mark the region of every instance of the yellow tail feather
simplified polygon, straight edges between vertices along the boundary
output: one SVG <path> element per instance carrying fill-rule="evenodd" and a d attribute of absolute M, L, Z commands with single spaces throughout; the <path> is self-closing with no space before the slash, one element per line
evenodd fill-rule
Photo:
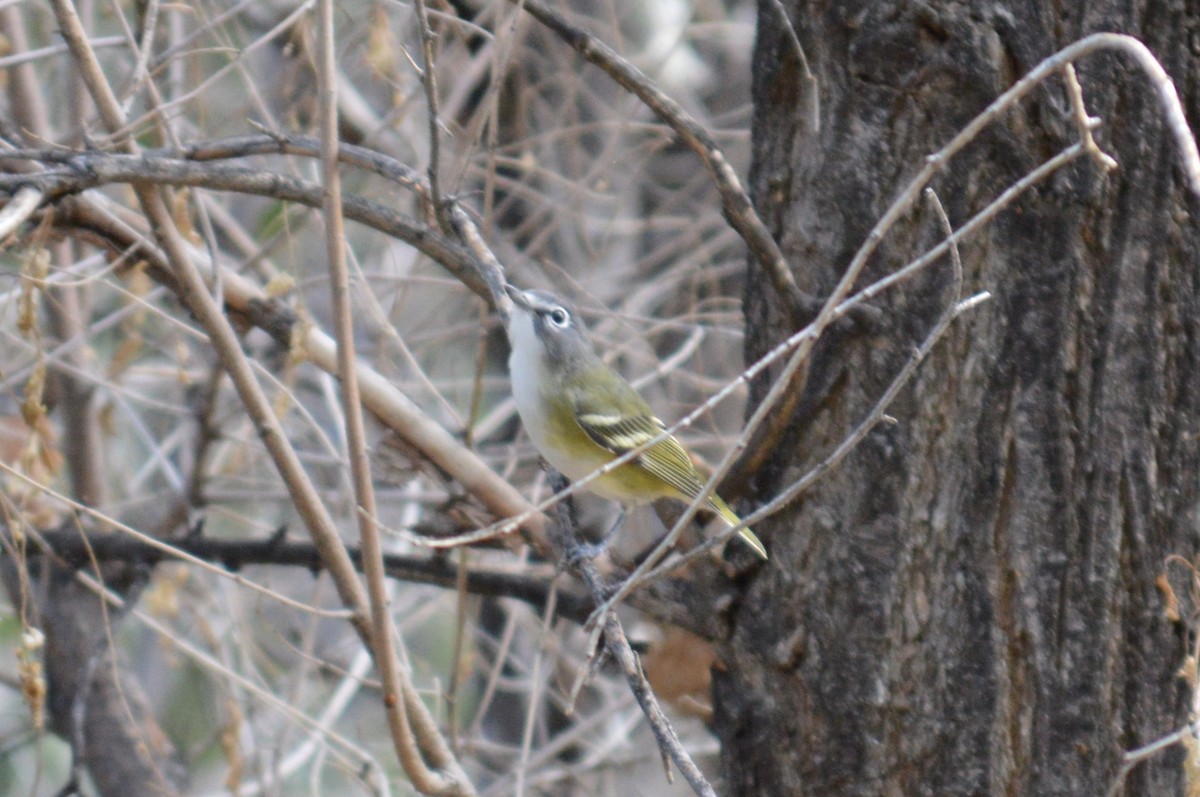
<path fill-rule="evenodd" d="M 742 521 L 719 496 L 713 494 L 706 503 L 732 527 L 737 525 Z M 738 534 L 741 539 L 754 550 L 754 552 L 764 560 L 768 560 L 768 554 L 763 544 L 749 527 L 738 530 Z"/>

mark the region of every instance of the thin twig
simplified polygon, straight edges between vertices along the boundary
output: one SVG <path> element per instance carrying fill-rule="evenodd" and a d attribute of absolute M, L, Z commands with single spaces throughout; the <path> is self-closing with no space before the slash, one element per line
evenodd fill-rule
<path fill-rule="evenodd" d="M 1074 66 L 1069 63 L 1063 67 L 1064 77 L 1072 108 L 1072 113 L 1082 145 L 1086 151 L 1103 171 L 1108 172 L 1114 170 L 1118 167 L 1117 161 L 1099 148 L 1093 137 L 1093 129 L 1099 126 L 1101 120 L 1088 115 L 1081 88 Z"/>
<path fill-rule="evenodd" d="M 591 63 L 599 67 L 617 83 L 636 96 L 681 138 L 683 142 L 700 158 L 711 175 L 720 195 L 725 217 L 746 243 L 752 255 L 766 271 L 779 296 L 781 304 L 794 326 L 799 326 L 820 308 L 820 302 L 801 291 L 781 250 L 766 225 L 758 215 L 734 169 L 706 128 L 697 121 L 644 74 L 601 40 L 567 21 L 565 17 L 540 0 L 524 0 L 523 5 L 528 12 Z"/>
<path fill-rule="evenodd" d="M 69 51 L 69 47 L 64 43 L 57 43 L 33 50 L 12 47 L 12 54 L 0 59 L 0 70 L 8 70 L 17 66 L 30 65 L 37 61 L 51 58 Z M 91 43 L 94 49 L 123 48 L 128 45 L 124 36 L 107 36 L 91 38 Z M 3 8 L 16 8 L 16 3 L 6 3 Z"/>
<path fill-rule="evenodd" d="M 464 210 L 456 203 L 447 207 L 449 224 L 458 237 L 475 257 L 481 274 L 489 292 L 492 305 L 496 308 L 505 328 L 512 311 L 512 301 L 505 289 L 506 280 L 503 267 L 487 244 L 477 227 Z"/>
<path fill-rule="evenodd" d="M 438 90 L 435 66 L 434 51 L 435 35 L 429 23 L 425 0 L 416 0 L 415 6 L 422 49 L 423 63 L 421 67 L 420 74 L 426 99 L 429 142 L 429 163 L 426 171 L 432 208 L 443 229 L 448 229 L 449 225 L 442 207 L 442 193 L 440 183 L 440 147 L 441 129 Z"/>
<path fill-rule="evenodd" d="M 334 17 L 333 0 L 322 0 L 318 3 L 317 62 L 324 199 L 323 213 L 335 336 L 337 340 L 337 371 L 340 382 L 347 451 L 355 499 L 371 620 L 371 648 L 382 683 L 382 703 L 398 759 L 416 789 L 427 794 L 469 797 L 476 792 L 441 736 L 398 659 L 394 642 L 396 635 L 390 611 L 377 516 L 356 368 L 353 325 L 338 160 L 338 129 Z"/>
<path fill-rule="evenodd" d="M 142 18 L 141 23 L 142 29 L 140 42 L 134 42 L 131 31 L 126 28 L 127 39 L 137 58 L 132 72 L 130 84 L 126 91 L 126 97 L 122 107 L 123 113 L 127 115 L 132 106 L 137 94 L 143 83 L 149 83 L 150 77 L 148 66 L 152 51 L 152 47 L 157 28 L 157 23 L 160 6 L 160 0 L 146 0 L 141 7 Z M 117 16 L 123 26 L 125 26 L 124 16 L 118 12 Z"/>
<path fill-rule="evenodd" d="M 803 86 L 803 98 L 807 100 L 809 106 L 806 119 L 809 134 L 820 133 L 820 92 L 816 77 L 812 72 L 805 52 L 785 7 L 781 0 L 770 0 L 770 5 L 783 26 L 800 66 Z"/>
<path fill-rule="evenodd" d="M 525 797 L 525 778 L 529 767 L 531 751 L 542 697 L 548 685 L 548 680 L 542 676 L 548 644 L 539 644 L 535 652 L 530 675 L 530 681 L 533 685 L 532 692 L 525 708 L 525 720 L 522 728 L 520 753 L 515 768 L 515 778 L 514 797 Z M 549 640 L 557 617 L 557 579 L 552 584 L 543 612 L 543 621 L 540 633 L 541 640 Z"/>

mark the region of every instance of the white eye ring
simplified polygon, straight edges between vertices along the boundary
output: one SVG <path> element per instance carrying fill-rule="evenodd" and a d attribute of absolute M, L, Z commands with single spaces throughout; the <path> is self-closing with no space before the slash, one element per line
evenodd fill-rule
<path fill-rule="evenodd" d="M 569 314 L 562 308 L 556 308 L 549 312 L 548 316 L 552 324 L 560 328 L 567 328 L 569 320 Z"/>

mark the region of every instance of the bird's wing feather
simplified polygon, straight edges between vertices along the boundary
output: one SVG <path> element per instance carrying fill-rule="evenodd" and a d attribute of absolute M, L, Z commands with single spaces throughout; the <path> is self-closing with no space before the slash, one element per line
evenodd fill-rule
<path fill-rule="evenodd" d="M 595 443 L 619 456 L 643 445 L 663 432 L 666 428 L 662 421 L 650 414 L 631 415 L 590 411 L 577 404 L 575 420 Z M 694 465 L 681 445 L 673 436 L 669 436 L 644 451 L 631 461 L 668 484 L 688 499 L 698 494 L 703 485 Z"/>
<path fill-rule="evenodd" d="M 666 430 L 663 422 L 653 415 L 648 404 L 623 380 L 602 380 L 606 387 L 599 390 L 585 390 L 577 384 L 569 390 L 575 421 L 597 445 L 619 456 L 643 445 Z M 675 489 L 680 495 L 689 500 L 698 495 L 703 487 L 703 480 L 685 450 L 673 436 L 668 436 L 630 461 Z M 738 516 L 714 493 L 704 502 L 707 508 L 717 513 L 731 525 L 740 523 Z M 740 537 L 763 559 L 767 558 L 766 549 L 750 528 L 739 530 Z"/>

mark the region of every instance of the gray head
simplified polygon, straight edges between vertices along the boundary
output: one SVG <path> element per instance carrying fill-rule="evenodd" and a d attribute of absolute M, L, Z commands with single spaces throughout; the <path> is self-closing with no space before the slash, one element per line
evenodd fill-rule
<path fill-rule="evenodd" d="M 567 302 L 546 291 L 538 290 L 521 291 L 508 284 L 505 289 L 515 304 L 509 324 L 509 337 L 515 354 L 523 355 L 526 347 L 540 352 L 547 364 L 560 370 L 573 368 L 588 362 L 596 356 L 582 321 L 573 307 Z"/>

